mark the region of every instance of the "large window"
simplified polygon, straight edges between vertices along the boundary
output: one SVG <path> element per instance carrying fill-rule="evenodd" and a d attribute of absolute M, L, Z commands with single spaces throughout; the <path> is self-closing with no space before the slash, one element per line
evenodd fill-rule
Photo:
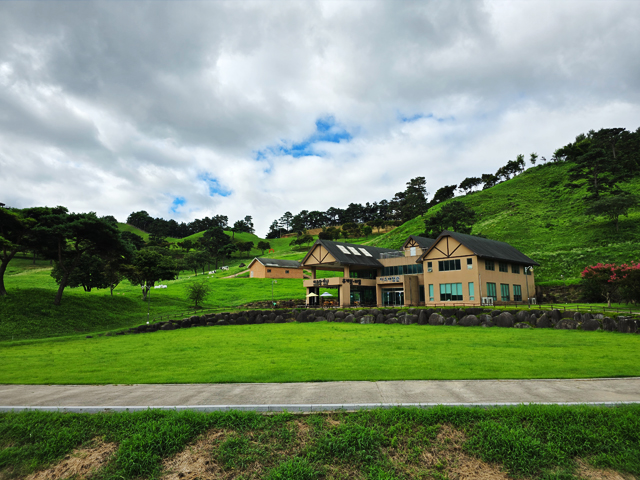
<path fill-rule="evenodd" d="M 451 260 L 439 261 L 439 271 L 446 271 L 461 270 L 461 263 L 460 259 L 453 259 L 455 260 Z"/>
<path fill-rule="evenodd" d="M 513 293 L 514 301 L 522 301 L 521 286 L 519 285 L 513 285 Z"/>
<path fill-rule="evenodd" d="M 499 271 L 502 272 L 507 272 L 508 274 L 508 264 L 504 262 L 499 262 Z"/>
<path fill-rule="evenodd" d="M 418 274 L 423 273 L 423 264 L 412 264 L 408 265 L 401 265 L 385 267 L 384 266 L 382 276 L 391 276 L 411 274 Z M 362 278 L 376 278 L 374 277 L 359 277 Z"/>
<path fill-rule="evenodd" d="M 429 301 L 432 302 L 434 301 L 434 288 L 433 284 L 431 284 L 427 287 L 429 287 Z"/>
<path fill-rule="evenodd" d="M 487 297 L 491 298 L 495 301 L 497 301 L 496 288 L 496 284 L 494 283 L 487 283 Z"/>
<path fill-rule="evenodd" d="M 517 274 L 521 273 L 520 272 L 520 266 L 515 264 L 512 264 L 512 273 Z"/>
<path fill-rule="evenodd" d="M 525 274 L 527 275 L 531 275 L 532 273 L 532 268 L 530 267 L 526 268 L 525 269 Z"/>
<path fill-rule="evenodd" d="M 494 261 L 490 260 L 485 260 L 485 269 L 488 270 L 494 271 L 495 269 L 495 265 Z"/>
<path fill-rule="evenodd" d="M 474 284 L 473 282 L 469 282 L 468 284 L 469 294 L 469 299 L 470 301 L 474 301 L 475 298 L 474 293 Z"/>
<path fill-rule="evenodd" d="M 506 302 L 510 301 L 509 286 L 508 284 L 502 284 L 500 285 L 501 289 L 501 300 Z"/>
<path fill-rule="evenodd" d="M 440 284 L 440 301 L 463 301 L 462 288 L 462 283 L 454 283 L 452 284 Z"/>

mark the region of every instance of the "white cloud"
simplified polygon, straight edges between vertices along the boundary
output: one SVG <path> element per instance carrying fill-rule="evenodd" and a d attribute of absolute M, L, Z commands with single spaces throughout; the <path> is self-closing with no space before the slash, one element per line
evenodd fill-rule
<path fill-rule="evenodd" d="M 429 191 L 497 168 L 520 153 L 535 151 L 546 156 L 581 132 L 611 126 L 638 128 L 640 73 L 640 3 L 628 1 L 586 1 L 448 2 L 306 2 L 60 2 L 0 1 L 0 201 L 17 207 L 62 204 L 75 211 L 94 211 L 124 220 L 133 211 L 144 209 L 153 215 L 184 220 L 215 214 L 228 215 L 232 221 L 252 214 L 260 235 L 286 210 L 317 209 L 391 198 L 413 176 L 427 176 Z M 323 155 L 294 157 L 276 147 L 297 145 L 314 137 L 317 120 L 332 117 L 353 136 L 350 141 L 314 143 L 313 150 Z M 170 211 L 177 196 L 186 199 L 175 215 Z M 229 196 L 210 195 L 212 185 Z"/>

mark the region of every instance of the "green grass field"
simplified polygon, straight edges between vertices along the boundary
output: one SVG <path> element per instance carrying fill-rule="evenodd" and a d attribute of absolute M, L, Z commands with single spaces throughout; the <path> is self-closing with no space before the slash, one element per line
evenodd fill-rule
<path fill-rule="evenodd" d="M 0 383 L 57 384 L 204 383 L 411 380 L 558 378 L 576 378 L 640 376 L 640 336 L 607 332 L 587 332 L 571 330 L 477 328 L 388 325 L 380 324 L 367 325 L 317 322 L 193 328 L 125 336 L 5 342 L 0 352 Z"/>
<path fill-rule="evenodd" d="M 399 409 L 295 416 L 287 413 L 272 415 L 237 412 L 206 414 L 151 410 L 139 413 L 65 414 L 46 412 L 25 412 L 17 414 L 0 414 L 0 479 L 21 478 L 50 466 L 81 465 L 96 469 L 90 478 L 105 480 L 172 478 L 196 478 L 294 480 L 330 479 L 385 480 L 478 478 L 483 479 L 522 478 L 567 480 L 620 478 L 614 471 L 622 472 L 627 480 L 640 474 L 640 405 L 630 405 L 613 408 L 582 406 L 531 406 L 483 409 L 440 407 L 425 410 Z M 96 461 L 95 451 L 104 453 L 104 463 Z M 41 478 L 57 478 L 44 472 Z"/>
<path fill-rule="evenodd" d="M 167 289 L 152 289 L 150 304 L 142 300 L 140 288 L 124 281 L 114 291 L 113 298 L 108 290 L 94 290 L 86 293 L 82 288 L 66 288 L 59 308 L 52 305 L 57 286 L 50 274 L 49 262 L 39 261 L 33 266 L 31 260 L 18 258 L 9 263 L 11 271 L 4 278 L 9 295 L 0 298 L 0 341 L 22 338 L 36 338 L 104 331 L 139 324 L 146 320 L 148 306 L 151 318 L 176 312 L 183 312 L 187 316 L 192 304 L 187 300 L 185 287 L 192 282 L 203 281 L 212 285 L 212 292 L 202 305 L 207 308 L 228 309 L 250 302 L 272 300 L 272 285 L 270 279 L 222 278 L 244 270 L 236 266 L 225 272 L 220 271 L 215 275 L 195 275 L 191 272 L 184 271 L 177 280 L 160 282 L 167 285 Z M 297 298 L 303 299 L 305 295 L 301 279 L 283 279 L 273 286 L 273 298 L 277 300 Z"/>

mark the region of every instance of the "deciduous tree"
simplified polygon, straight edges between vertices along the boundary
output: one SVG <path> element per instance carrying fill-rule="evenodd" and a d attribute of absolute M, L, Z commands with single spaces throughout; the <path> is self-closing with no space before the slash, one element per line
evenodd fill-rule
<path fill-rule="evenodd" d="M 271 247 L 269 243 L 263 240 L 262 240 L 258 242 L 257 247 L 262 253 L 263 256 L 264 254 L 265 250 L 269 250 Z"/>
<path fill-rule="evenodd" d="M 163 280 L 172 280 L 176 277 L 175 264 L 169 256 L 163 255 L 157 251 L 150 249 L 144 249 L 134 253 L 131 264 L 123 266 L 123 272 L 125 277 L 134 285 L 140 286 L 142 291 L 143 300 L 146 300 L 148 291 L 154 286 L 156 282 Z"/>
<path fill-rule="evenodd" d="M 206 297 L 210 294 L 211 290 L 211 285 L 203 281 L 198 281 L 187 285 L 186 288 L 187 294 L 187 298 L 193 302 L 194 302 L 194 308 L 197 310 L 199 303 L 203 302 Z"/>

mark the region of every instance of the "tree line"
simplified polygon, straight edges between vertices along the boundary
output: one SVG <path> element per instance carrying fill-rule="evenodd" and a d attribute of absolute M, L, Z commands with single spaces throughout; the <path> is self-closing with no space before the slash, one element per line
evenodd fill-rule
<path fill-rule="evenodd" d="M 130 213 L 127 219 L 127 223 L 151 235 L 164 238 L 169 237 L 181 239 L 206 230 L 217 227 L 237 233 L 241 232 L 254 233 L 254 226 L 251 216 L 245 216 L 244 219 L 238 220 L 229 228 L 228 217 L 224 215 L 216 215 L 212 217 L 205 217 L 202 219 L 196 219 L 188 223 L 183 222 L 179 223 L 174 219 L 167 220 L 160 218 L 151 217 L 145 210 Z"/>
<path fill-rule="evenodd" d="M 150 237 L 147 242 L 140 236 L 131 232 L 120 232 L 116 220 L 111 216 L 99 217 L 94 213 L 70 213 L 66 207 L 38 207 L 19 209 L 0 207 L 0 297 L 7 294 L 4 282 L 4 275 L 10 262 L 18 252 L 32 252 L 52 261 L 53 267 L 51 274 L 57 283 L 58 287 L 53 303 L 59 306 L 65 289 L 81 287 L 88 292 L 94 289 L 110 289 L 111 293 L 124 279 L 141 288 L 143 300 L 147 298 L 148 291 L 158 282 L 177 278 L 182 270 L 190 269 L 197 273 L 225 261 L 235 252 L 248 252 L 257 247 L 263 251 L 270 249 L 269 242 L 261 241 L 256 246 L 251 242 L 243 242 L 226 234 L 221 226 L 210 227 L 195 241 L 188 239 L 175 245 L 158 236 Z"/>

